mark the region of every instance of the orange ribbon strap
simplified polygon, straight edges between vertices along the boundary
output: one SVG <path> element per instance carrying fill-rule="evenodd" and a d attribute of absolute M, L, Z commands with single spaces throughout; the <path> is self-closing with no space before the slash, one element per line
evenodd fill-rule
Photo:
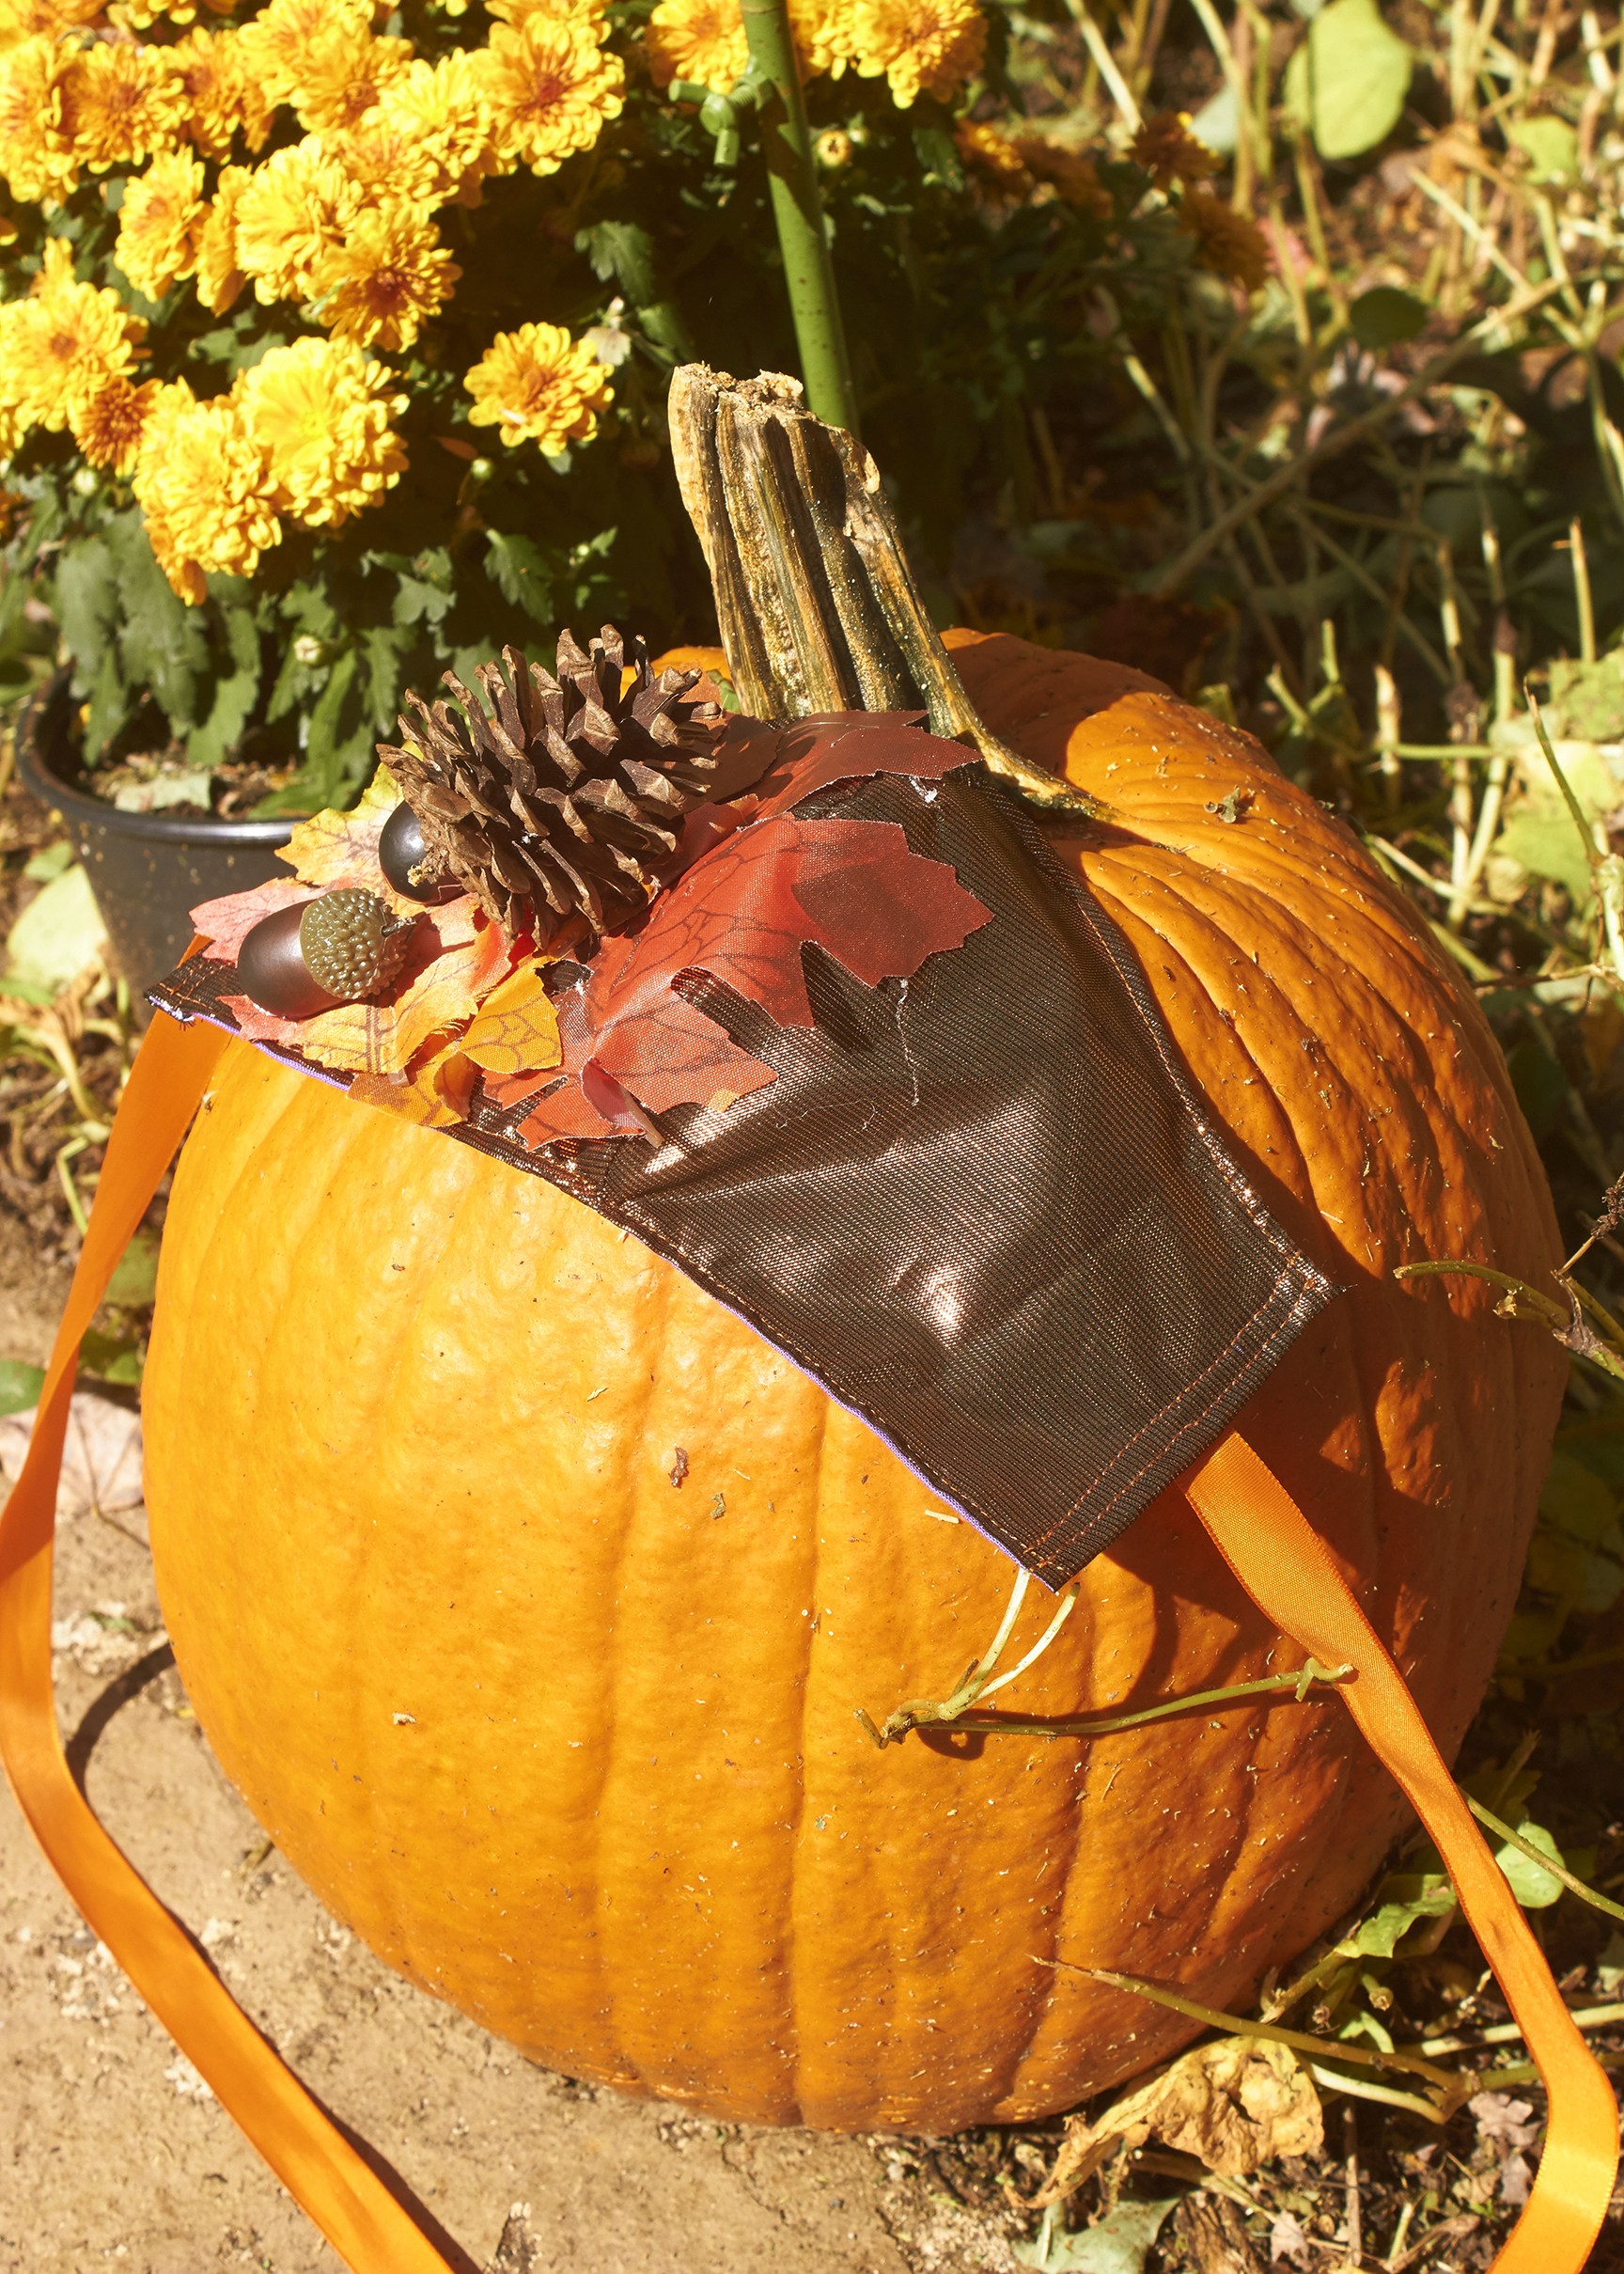
<path fill-rule="evenodd" d="M 0 1517 L 0 1757 L 25 1818 L 83 1916 L 269 2165 L 356 2274 L 449 2274 L 445 2261 L 242 2012 L 180 1921 L 161 1904 L 100 1825 L 69 1773 L 54 1713 L 49 1631 L 55 1508 L 79 1342 L 195 1110 L 228 1037 L 201 1022 L 185 1027 L 160 1013 L 141 1044 L 115 1121 L 86 1239 L 48 1370 L 25 1466 Z"/>
<path fill-rule="evenodd" d="M 1230 1568 L 1268 1618 L 1324 1665 L 1352 1664 L 1355 1677 L 1339 1689 L 1360 1731 L 1412 1803 L 1444 1859 L 1464 1914 L 1492 1968 L 1547 2087 L 1551 2113 L 1538 2172 L 1521 2219 L 1494 2264 L 1497 2274 L 1582 2274 L 1609 2203 L 1618 2161 L 1617 2109 L 1612 2088 L 1568 2012 L 1540 1951 L 1394 1662 L 1366 1618 L 1328 1547 L 1275 1477 L 1238 1432 L 1230 1431 L 1182 1488 Z"/>

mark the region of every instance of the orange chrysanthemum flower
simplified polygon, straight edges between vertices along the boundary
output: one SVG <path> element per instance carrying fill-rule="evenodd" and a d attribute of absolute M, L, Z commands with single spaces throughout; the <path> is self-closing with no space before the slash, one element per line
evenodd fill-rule
<path fill-rule="evenodd" d="M 253 178 L 249 168 L 229 165 L 221 170 L 214 198 L 199 221 L 195 233 L 195 292 L 200 304 L 214 314 L 224 314 L 233 305 L 247 281 L 237 256 L 237 212 L 243 192 Z"/>
<path fill-rule="evenodd" d="M 230 397 L 198 403 L 183 382 L 162 388 L 148 411 L 132 483 L 155 553 L 177 595 L 194 605 L 205 599 L 209 572 L 251 576 L 263 552 L 280 541 L 281 527 L 271 500 L 262 453 Z"/>
<path fill-rule="evenodd" d="M 69 92 L 80 61 L 76 49 L 49 38 L 38 37 L 23 40 L 0 57 L 0 168 L 18 202 L 39 204 L 65 198 L 78 183 L 80 167 L 69 118 Z"/>
<path fill-rule="evenodd" d="M 986 24 L 976 0 L 857 0 L 849 35 L 856 52 L 856 71 L 861 77 L 885 76 L 898 107 L 910 107 L 921 90 L 947 102 L 980 67 L 985 54 Z"/>
<path fill-rule="evenodd" d="M 97 41 L 78 57 L 65 100 L 65 123 L 70 128 L 76 158 L 92 172 L 102 172 L 115 165 L 136 165 L 173 149 L 181 137 L 184 120 L 184 92 L 158 49 L 123 42 Z"/>
<path fill-rule="evenodd" d="M 463 384 L 476 400 L 469 418 L 473 425 L 498 425 L 506 446 L 533 438 L 549 456 L 561 451 L 569 441 L 590 441 L 597 432 L 597 416 L 613 400 L 613 390 L 606 384 L 604 369 L 585 342 L 572 340 L 566 328 L 541 323 L 526 323 L 511 334 L 499 334 L 484 356 L 466 375 Z"/>
<path fill-rule="evenodd" d="M 191 152 L 177 150 L 155 159 L 146 173 L 126 184 L 114 259 L 137 290 L 153 302 L 161 300 L 178 279 L 193 274 L 195 235 L 208 212 L 202 197 L 203 166 Z"/>
<path fill-rule="evenodd" d="M 406 452 L 390 421 L 407 408 L 407 397 L 394 392 L 392 374 L 349 343 L 309 338 L 273 351 L 234 383 L 233 398 L 263 457 L 270 494 L 280 510 L 308 525 L 337 527 L 354 512 L 380 501 L 406 469 Z"/>
<path fill-rule="evenodd" d="M 315 272 L 314 288 L 320 321 L 336 338 L 351 340 L 361 349 L 375 344 L 392 353 L 409 345 L 448 297 L 461 272 L 443 247 L 437 227 L 422 207 L 393 202 L 359 215 L 341 244 L 327 254 Z"/>
<path fill-rule="evenodd" d="M 606 121 L 621 113 L 624 69 L 619 57 L 600 49 L 596 31 L 578 22 L 559 24 L 533 18 L 521 31 L 498 24 L 492 32 L 488 48 L 476 57 L 481 89 L 488 103 L 494 143 L 500 155 L 530 165 L 539 176 L 554 173 L 570 154 L 592 147 Z"/>
<path fill-rule="evenodd" d="M 1240 283 L 1248 292 L 1259 290 L 1268 278 L 1272 265 L 1269 244 L 1262 231 L 1250 218 L 1234 211 L 1219 197 L 1198 189 L 1187 189 L 1178 208 L 1179 226 L 1196 239 L 1195 266 Z"/>
<path fill-rule="evenodd" d="M 1030 177 L 1014 141 L 991 124 L 964 120 L 956 129 L 955 141 L 961 162 L 972 176 L 1009 197 L 1022 196 L 1030 186 Z"/>
<path fill-rule="evenodd" d="M 1093 161 L 1082 153 L 1069 149 L 1038 133 L 1025 133 L 1015 138 L 1014 149 L 1034 182 L 1047 184 L 1061 201 L 1094 213 L 1099 218 L 1109 218 L 1114 209 L 1112 197 L 1101 183 Z"/>
<path fill-rule="evenodd" d="M 279 300 L 303 301 L 311 297 L 316 271 L 327 253 L 340 246 L 363 202 L 363 191 L 320 137 L 311 137 L 276 152 L 253 173 L 238 197 L 235 218 L 235 263 L 253 280 L 257 296 L 264 305 Z"/>
<path fill-rule="evenodd" d="M 0 353 L 0 397 L 28 423 L 59 432 L 69 424 L 78 400 L 133 369 L 147 326 L 128 310 L 116 292 L 74 280 L 72 248 L 65 239 L 54 236 L 46 244 L 43 266 L 26 301 L 9 304 Z"/>
<path fill-rule="evenodd" d="M 1203 180 L 1218 170 L 1219 157 L 1190 132 L 1190 114 L 1167 112 L 1146 119 L 1135 133 L 1131 149 L 1132 156 L 1152 178 L 1159 188 L 1166 191 L 1175 180 L 1186 182 Z"/>
<path fill-rule="evenodd" d="M 138 386 L 125 377 L 117 375 L 75 401 L 70 421 L 72 433 L 83 456 L 90 465 L 125 477 L 134 468 L 149 416 L 163 390 L 163 383 L 151 380 Z"/>
<path fill-rule="evenodd" d="M 224 162 L 229 155 L 239 128 L 250 151 L 259 150 L 268 136 L 273 107 L 256 75 L 242 69 L 239 36 L 230 32 L 214 33 L 199 27 L 167 49 L 160 51 L 184 89 L 183 132 L 202 156 Z"/>

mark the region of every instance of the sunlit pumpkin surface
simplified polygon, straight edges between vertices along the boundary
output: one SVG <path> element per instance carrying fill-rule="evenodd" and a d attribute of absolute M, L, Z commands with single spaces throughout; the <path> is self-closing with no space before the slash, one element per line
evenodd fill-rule
<path fill-rule="evenodd" d="M 1090 1742 L 936 1737 L 876 1752 L 854 1717 L 949 1691 L 998 1626 L 1013 1567 L 790 1365 L 668 1264 L 550 1186 L 234 1046 L 183 1153 L 170 1207 L 145 1399 L 151 1521 L 164 1614 L 191 1697 L 221 1761 L 285 1857 L 384 1959 L 552 2067 L 740 2120 L 938 2130 L 1052 2111 L 1166 2056 L 1195 2025 L 1048 1962 L 1132 1970 L 1231 2010 L 1353 1900 L 1400 1819 L 1396 1798 L 1334 1699 L 1257 1701 Z M 1563 1355 L 1535 1329 L 1496 1321 L 1481 1283 L 1392 1280 L 1395 1263 L 1449 1255 L 1538 1275 L 1556 1252 L 1546 1189 L 1496 1046 L 1463 986 L 1349 836 L 1248 742 L 1114 666 L 958 635 L 956 659 L 988 723 L 1114 808 L 1064 842 L 1134 948 L 1195 1083 L 1283 1222 L 1350 1291 L 1313 1324 L 1243 1417 L 1246 1433 L 1347 1560 L 1446 1749 L 1475 1709 L 1512 1601 L 1563 1377 Z M 1296 1666 L 1170 1492 L 1084 1574 L 1081 1607 L 1048 1655 L 997 1702 L 1033 1714 L 1121 1708 Z M 1034 1588 L 1015 1639 L 1028 1645 L 1049 1613 Z"/>

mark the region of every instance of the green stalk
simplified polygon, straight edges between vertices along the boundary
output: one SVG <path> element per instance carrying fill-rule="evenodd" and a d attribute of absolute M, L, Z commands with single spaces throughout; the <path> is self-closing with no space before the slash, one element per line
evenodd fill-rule
<path fill-rule="evenodd" d="M 810 131 L 795 55 L 787 0 L 742 0 L 742 14 L 751 62 L 773 88 L 761 105 L 761 137 L 808 406 L 820 421 L 858 434 L 857 407 L 812 153 Z"/>

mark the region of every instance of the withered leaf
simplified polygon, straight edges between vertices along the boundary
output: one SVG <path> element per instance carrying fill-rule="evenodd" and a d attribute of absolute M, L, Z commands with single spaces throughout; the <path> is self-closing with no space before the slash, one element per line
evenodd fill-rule
<path fill-rule="evenodd" d="M 394 890 L 380 867 L 378 846 L 384 824 L 402 797 L 388 769 L 381 765 L 355 808 L 345 810 L 324 810 L 296 824 L 282 857 L 292 864 L 301 884 L 322 891 L 354 886 L 370 891 L 389 904 L 397 915 L 414 915 L 422 904 Z"/>
<path fill-rule="evenodd" d="M 1241 2176 L 1278 2156 L 1317 2156 L 1323 2142 L 1322 2112 L 1312 2080 L 1289 2047 L 1260 2038 L 1230 2037 L 1198 2046 L 1129 2092 L 1092 2124 L 1070 2118 L 1055 2166 L 1034 2201 L 1038 2205 L 1064 2199 L 1121 2144 L 1132 2151 L 1153 2138 L 1177 2151 L 1195 2156 L 1212 2172 Z"/>

